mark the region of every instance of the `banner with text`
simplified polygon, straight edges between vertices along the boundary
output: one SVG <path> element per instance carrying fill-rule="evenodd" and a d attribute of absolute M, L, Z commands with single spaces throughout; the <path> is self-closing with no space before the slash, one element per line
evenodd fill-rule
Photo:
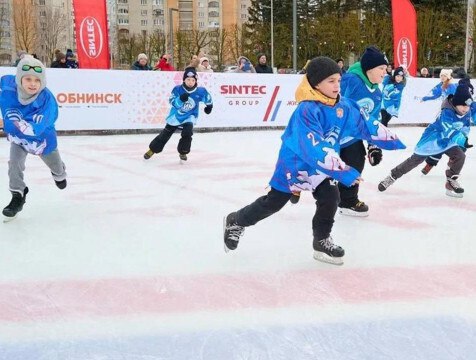
<path fill-rule="evenodd" d="M 48 68 L 47 73 L 48 87 L 55 95 L 60 107 L 59 118 L 56 125 L 57 130 L 94 130 L 149 129 L 165 127 L 165 119 L 170 109 L 168 100 L 173 87 L 182 83 L 182 72 L 139 71 L 121 70 L 86 70 L 54 69 Z M 285 126 L 296 106 L 294 93 L 303 75 L 268 75 L 221 73 L 199 73 L 198 85 L 207 88 L 213 98 L 214 108 L 210 116 L 204 113 L 201 106 L 197 127 L 272 127 Z M 439 79 L 426 79 L 409 77 L 403 93 L 402 102 L 398 119 L 393 119 L 389 124 L 417 124 L 433 122 L 439 111 L 441 100 L 420 102 L 421 98 L 429 93 L 432 88 L 439 83 Z M 0 76 L 8 73 L 13 75 L 16 69 L 12 67 L 0 67 Z"/>
<path fill-rule="evenodd" d="M 78 0 L 73 0 L 73 6 L 75 21 L 76 43 L 79 65 L 84 69 L 110 69 L 110 58 L 108 34 L 108 28 L 106 2 L 101 0 L 96 1 Z"/>
<path fill-rule="evenodd" d="M 416 76 L 417 68 L 417 19 L 416 12 L 413 5 L 410 0 L 392 0 L 391 4 L 392 8 L 393 35 L 394 53 L 394 63 L 395 67 L 400 66 L 404 66 L 412 76 Z"/>

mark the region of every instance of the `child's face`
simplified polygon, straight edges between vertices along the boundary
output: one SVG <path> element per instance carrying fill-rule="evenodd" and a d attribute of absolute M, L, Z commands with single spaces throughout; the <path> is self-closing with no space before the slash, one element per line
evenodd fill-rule
<path fill-rule="evenodd" d="M 440 75 L 440 79 L 442 82 L 446 82 L 450 80 L 446 75 L 442 74 Z"/>
<path fill-rule="evenodd" d="M 184 82 L 185 82 L 186 86 L 190 88 L 194 87 L 196 83 L 196 79 L 193 77 L 187 77 Z"/>
<path fill-rule="evenodd" d="M 401 75 L 396 75 L 395 77 L 395 81 L 398 83 L 402 82 L 403 80 L 403 76 Z"/>
<path fill-rule="evenodd" d="M 21 83 L 22 87 L 25 92 L 29 95 L 35 95 L 40 90 L 41 86 L 41 80 L 37 77 L 33 75 L 27 75 L 23 77 L 22 76 Z"/>
<path fill-rule="evenodd" d="M 456 105 L 455 107 L 458 113 L 462 115 L 464 115 L 469 112 L 470 106 L 466 105 Z"/>
<path fill-rule="evenodd" d="M 372 84 L 378 84 L 382 83 L 384 78 L 387 73 L 386 71 L 387 67 L 387 65 L 381 65 L 367 71 L 366 74 L 369 80 Z"/>
<path fill-rule="evenodd" d="M 316 89 L 324 95 L 330 98 L 335 99 L 338 97 L 340 90 L 341 75 L 337 73 L 328 77 L 319 83 L 316 87 Z"/>

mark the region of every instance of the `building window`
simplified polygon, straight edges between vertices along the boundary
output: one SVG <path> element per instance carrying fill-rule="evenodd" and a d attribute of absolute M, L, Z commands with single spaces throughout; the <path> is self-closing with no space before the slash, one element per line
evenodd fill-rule
<path fill-rule="evenodd" d="M 141 26 L 147 26 L 147 20 L 141 20 Z"/>
<path fill-rule="evenodd" d="M 141 0 L 141 5 L 147 5 L 147 0 Z"/>
<path fill-rule="evenodd" d="M 199 21 L 198 24 L 199 28 L 204 28 L 205 26 L 205 22 L 201 21 Z"/>
<path fill-rule="evenodd" d="M 248 16 L 247 14 L 241 14 L 241 19 L 245 20 L 249 17 Z"/>
<path fill-rule="evenodd" d="M 147 16 L 147 10 L 141 10 L 141 16 Z"/>
<path fill-rule="evenodd" d="M 42 10 L 39 12 L 40 16 L 41 17 L 46 17 L 46 11 L 44 10 Z"/>
<path fill-rule="evenodd" d="M 204 7 L 204 3 L 203 2 L 199 2 L 198 5 L 199 8 L 203 8 Z"/>
<path fill-rule="evenodd" d="M 39 0 L 39 4 L 40 6 L 44 6 L 45 4 L 45 0 Z"/>
<path fill-rule="evenodd" d="M 122 8 L 120 9 L 118 9 L 118 13 L 121 14 L 128 14 L 128 9 Z"/>
<path fill-rule="evenodd" d="M 219 12 L 217 11 L 212 11 L 210 12 L 209 12 L 208 16 L 211 17 L 219 17 Z"/>
<path fill-rule="evenodd" d="M 205 15 L 205 13 L 203 12 L 199 12 L 198 15 L 198 17 L 203 18 Z"/>

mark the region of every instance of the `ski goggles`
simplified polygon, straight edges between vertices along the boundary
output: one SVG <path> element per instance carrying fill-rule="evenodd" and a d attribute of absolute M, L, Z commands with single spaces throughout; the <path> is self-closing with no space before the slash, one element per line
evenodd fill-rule
<path fill-rule="evenodd" d="M 30 71 L 28 70 L 33 69 L 34 72 L 38 73 L 42 73 L 43 71 L 42 67 L 40 66 L 34 66 L 26 65 L 26 64 L 22 66 L 22 70 L 25 71 Z"/>

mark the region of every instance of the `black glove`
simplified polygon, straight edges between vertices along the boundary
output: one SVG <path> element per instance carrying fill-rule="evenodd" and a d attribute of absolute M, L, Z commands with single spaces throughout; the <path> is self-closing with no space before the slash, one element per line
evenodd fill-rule
<path fill-rule="evenodd" d="M 381 149 L 374 145 L 369 145 L 368 148 L 368 152 L 367 156 L 370 164 L 373 166 L 378 165 L 381 161 L 383 156 L 382 151 Z"/>
<path fill-rule="evenodd" d="M 464 147 L 467 149 L 474 147 L 472 146 L 474 145 L 470 144 L 469 145 L 468 138 L 467 136 L 464 144 Z"/>
<path fill-rule="evenodd" d="M 204 111 L 206 114 L 210 114 L 212 112 L 213 106 L 214 105 L 207 105 L 206 107 L 205 105 Z"/>
<path fill-rule="evenodd" d="M 185 92 L 180 95 L 180 99 L 182 102 L 186 102 L 188 100 L 189 96 L 190 95 L 186 92 Z"/>

